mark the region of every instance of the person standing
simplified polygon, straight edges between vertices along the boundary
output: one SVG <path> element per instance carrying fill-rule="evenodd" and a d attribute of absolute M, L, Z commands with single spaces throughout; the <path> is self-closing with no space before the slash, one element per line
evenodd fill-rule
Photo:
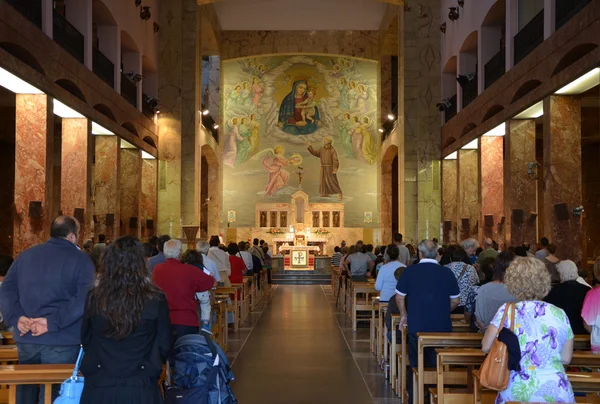
<path fill-rule="evenodd" d="M 359 240 L 356 244 L 354 253 L 348 256 L 345 263 L 349 265 L 351 277 L 353 282 L 367 282 L 367 277 L 374 268 L 374 263 L 369 256 L 365 253 L 363 253 L 363 249 L 364 245 L 362 241 Z"/>
<path fill-rule="evenodd" d="M 405 269 L 396 286 L 396 301 L 401 317 L 401 324 L 408 324 L 408 332 L 407 337 L 409 361 L 411 367 L 417 367 L 417 350 L 418 339 L 417 332 L 452 332 L 451 312 L 459 305 L 460 292 L 456 278 L 450 269 L 438 264 L 438 245 L 430 240 L 423 240 L 418 246 L 419 264 L 411 265 Z M 436 363 L 435 351 L 427 348 L 424 353 L 425 367 L 435 367 Z M 409 402 L 413 401 L 412 377 L 408 377 Z"/>
<path fill-rule="evenodd" d="M 158 254 L 149 258 L 148 260 L 148 264 L 151 274 L 155 267 L 160 264 L 165 262 L 166 260 L 165 256 L 163 252 L 164 247 L 165 243 L 172 239 L 169 235 L 163 235 L 158 238 L 157 244 Z"/>
<path fill-rule="evenodd" d="M 411 255 L 409 249 L 404 245 L 403 240 L 403 235 L 399 233 L 394 235 L 393 240 L 394 244 L 398 247 L 399 255 L 397 260 L 406 266 L 411 265 Z M 384 263 L 390 262 L 390 259 L 386 249 L 384 256 Z"/>
<path fill-rule="evenodd" d="M 219 273 L 219 277 L 221 282 L 223 283 L 225 287 L 231 287 L 231 283 L 229 280 L 229 276 L 231 273 L 231 269 L 229 259 L 229 255 L 219 247 L 220 243 L 219 237 L 215 235 L 212 235 L 209 242 L 210 247 L 207 256 L 216 263 Z"/>
<path fill-rule="evenodd" d="M 336 149 L 332 146 L 332 139 L 326 138 L 323 141 L 323 147 L 316 151 L 312 146 L 310 142 L 307 142 L 308 150 L 313 156 L 320 158 L 321 165 L 320 178 L 320 195 L 326 197 L 332 194 L 338 194 L 338 200 L 343 200 L 343 193 L 338 181 L 337 174 L 339 167 L 339 162 Z"/>
<path fill-rule="evenodd" d="M 17 345 L 19 364 L 68 364 L 75 363 L 79 350 L 81 325 L 87 293 L 93 285 L 95 274 L 95 268 L 91 259 L 77 247 L 80 227 L 76 218 L 69 216 L 59 216 L 53 221 L 50 231 L 50 239 L 45 243 L 34 246 L 22 252 L 13 263 L 0 289 L 0 306 L 7 324 L 19 330 L 14 335 Z M 21 404 L 29 404 L 37 402 L 38 386 L 32 385 L 19 385 L 17 389 L 17 402 Z M 58 395 L 59 385 L 52 387 L 53 401 Z M 42 398 L 44 393 L 42 385 Z"/>
<path fill-rule="evenodd" d="M 331 259 L 331 263 L 332 267 L 338 267 L 340 266 L 340 262 L 343 256 L 340 247 L 336 246 L 334 248 L 334 252 L 332 255 Z"/>
<path fill-rule="evenodd" d="M 152 274 L 152 280 L 166 295 L 169 307 L 173 333 L 176 339 L 189 334 L 195 334 L 199 332 L 199 323 L 197 313 L 198 304 L 195 298 L 196 293 L 208 291 L 214 286 L 214 278 L 195 266 L 180 262 L 182 254 L 182 243 L 178 240 L 169 240 L 164 245 L 165 262 L 156 266 Z"/>
<path fill-rule="evenodd" d="M 81 368 L 85 381 L 80 404 L 128 403 L 140 403 L 157 404 L 162 403 L 158 382 L 162 371 L 162 360 L 168 356 L 172 347 L 171 324 L 169 318 L 169 308 L 166 297 L 160 289 L 150 281 L 144 260 L 142 244 L 133 237 L 127 236 L 118 239 L 105 249 L 104 269 L 98 280 L 97 284 L 89 293 L 86 301 L 81 332 L 82 343 L 85 353 Z"/>
<path fill-rule="evenodd" d="M 259 245 L 259 239 L 254 237 L 253 242 L 253 246 L 249 249 L 249 253 L 255 256 L 260 259 L 261 267 L 263 266 L 265 261 L 264 258 L 264 253 L 262 249 Z"/>
<path fill-rule="evenodd" d="M 196 250 L 202 254 L 202 257 L 204 268 L 208 270 L 211 274 L 217 283 L 221 281 L 218 269 L 216 262 L 207 256 L 209 249 L 209 244 L 205 241 L 199 241 L 196 245 Z"/>
<path fill-rule="evenodd" d="M 495 249 L 493 247 L 493 242 L 494 241 L 489 238 L 485 238 L 484 241 L 484 249 L 479 255 L 477 259 L 476 263 L 481 266 L 484 261 L 488 258 L 494 258 L 494 259 L 498 256 L 499 252 Z"/>
<path fill-rule="evenodd" d="M 106 238 L 104 234 L 100 234 L 99 236 L 98 234 L 98 243 L 96 243 L 93 247 L 93 254 L 94 258 L 93 261 L 99 263 L 102 257 L 103 252 L 106 247 L 106 243 L 105 242 Z"/>

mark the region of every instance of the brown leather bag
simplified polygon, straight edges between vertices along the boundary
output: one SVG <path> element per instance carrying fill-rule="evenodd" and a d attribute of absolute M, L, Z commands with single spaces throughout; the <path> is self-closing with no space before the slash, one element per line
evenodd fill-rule
<path fill-rule="evenodd" d="M 505 390 L 508 386 L 510 376 L 510 372 L 508 368 L 508 350 L 506 345 L 497 339 L 503 327 L 508 311 L 511 310 L 511 325 L 510 329 L 514 332 L 515 313 L 515 303 L 506 304 L 505 310 L 493 343 L 491 348 L 482 365 L 480 371 L 480 381 L 482 386 L 494 390 L 500 391 Z"/>

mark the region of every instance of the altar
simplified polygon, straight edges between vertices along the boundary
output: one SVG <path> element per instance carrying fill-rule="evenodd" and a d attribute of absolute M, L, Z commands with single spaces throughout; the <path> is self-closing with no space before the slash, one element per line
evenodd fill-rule
<path fill-rule="evenodd" d="M 295 234 L 290 238 L 283 238 L 273 239 L 275 247 L 276 254 L 283 255 L 284 259 L 284 270 L 313 270 L 315 263 L 315 256 L 323 255 L 325 250 L 326 239 L 311 238 L 304 234 Z"/>

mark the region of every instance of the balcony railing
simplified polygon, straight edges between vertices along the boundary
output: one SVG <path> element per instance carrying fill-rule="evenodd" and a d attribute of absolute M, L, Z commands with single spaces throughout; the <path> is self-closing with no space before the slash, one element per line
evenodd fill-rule
<path fill-rule="evenodd" d="M 514 40 L 514 61 L 515 65 L 524 58 L 543 42 L 544 38 L 544 10 L 543 10 L 535 16 L 524 28 L 515 35 Z"/>
<path fill-rule="evenodd" d="M 484 67 L 485 71 L 484 76 L 486 89 L 490 86 L 497 80 L 505 73 L 506 63 L 506 53 L 505 48 L 502 48 L 497 54 L 492 57 L 488 63 L 486 63 Z"/>
<path fill-rule="evenodd" d="M 556 0 L 556 30 L 562 26 L 574 16 L 578 13 L 587 5 L 593 1 L 591 0 Z"/>
<path fill-rule="evenodd" d="M 464 108 L 475 99 L 478 95 L 478 83 L 477 74 L 473 79 L 467 82 L 463 89 L 462 94 L 462 107 Z"/>
<path fill-rule="evenodd" d="M 84 36 L 70 23 L 61 15 L 54 10 L 53 23 L 53 32 L 54 40 L 77 60 L 81 63 L 84 63 Z"/>
<path fill-rule="evenodd" d="M 114 88 L 114 64 L 101 52 L 95 47 L 93 47 L 93 72 L 107 84 L 112 88 Z"/>
<path fill-rule="evenodd" d="M 445 113 L 445 122 L 447 122 L 455 116 L 457 112 L 457 96 L 456 94 L 449 99 L 451 103 L 450 107 L 446 108 Z"/>
<path fill-rule="evenodd" d="M 144 92 L 142 98 L 142 113 L 146 116 L 150 118 L 153 118 L 154 114 L 154 110 L 150 104 L 151 97 L 147 96 Z"/>
<path fill-rule="evenodd" d="M 125 74 L 121 73 L 121 94 L 123 98 L 124 98 L 135 107 L 137 108 L 137 85 L 132 82 Z"/>
<path fill-rule="evenodd" d="M 39 28 L 42 29 L 42 0 L 7 0 L 7 3 L 13 7 L 33 23 Z"/>

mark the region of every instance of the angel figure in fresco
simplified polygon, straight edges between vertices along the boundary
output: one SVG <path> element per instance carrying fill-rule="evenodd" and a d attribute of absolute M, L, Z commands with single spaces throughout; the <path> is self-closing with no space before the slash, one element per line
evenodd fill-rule
<path fill-rule="evenodd" d="M 286 133 L 293 135 L 306 135 L 314 133 L 318 129 L 321 124 L 320 119 L 319 109 L 316 105 L 313 117 L 314 122 L 307 122 L 303 120 L 302 114 L 303 108 L 299 105 L 308 99 L 308 84 L 306 80 L 299 80 L 294 82 L 292 90 L 284 99 L 281 104 L 279 112 L 278 126 Z"/>
<path fill-rule="evenodd" d="M 357 113 L 362 114 L 364 114 L 368 112 L 368 94 L 367 89 L 364 84 L 359 84 L 357 87 L 357 99 L 356 103 L 357 107 Z"/>
<path fill-rule="evenodd" d="M 359 121 L 357 116 L 352 116 L 352 119 L 356 126 L 352 134 L 352 148 L 358 160 L 370 165 L 372 165 L 376 162 L 377 154 L 374 141 L 369 129 L 371 122 L 368 116 L 363 116 Z"/>
<path fill-rule="evenodd" d="M 340 77 L 338 81 L 338 87 L 340 94 L 340 108 L 344 111 L 348 110 L 349 109 L 348 98 L 348 85 L 347 81 L 345 77 Z"/>
<path fill-rule="evenodd" d="M 285 148 L 278 144 L 267 157 L 263 161 L 263 166 L 269 174 L 269 181 L 265 189 L 265 194 L 268 196 L 272 196 L 288 184 L 290 173 L 283 168 L 291 164 L 292 165 L 299 165 L 303 162 L 301 156 L 297 154 L 292 155 L 289 159 L 285 159 Z"/>
<path fill-rule="evenodd" d="M 239 105 L 243 107 L 248 107 L 252 105 L 251 92 L 251 87 L 249 82 L 245 80 L 242 84 L 242 88 L 240 92 L 240 101 Z"/>
<path fill-rule="evenodd" d="M 250 129 L 248 123 L 248 117 L 244 117 L 240 119 L 240 124 L 238 129 L 239 135 L 237 147 L 237 151 L 236 164 L 238 166 L 246 161 L 248 158 L 251 148 L 250 138 L 251 134 Z"/>
<path fill-rule="evenodd" d="M 226 101 L 227 105 L 225 106 L 228 108 L 232 108 L 236 106 L 238 102 L 242 88 L 242 84 L 237 84 L 234 88 L 229 94 Z"/>
<path fill-rule="evenodd" d="M 250 130 L 250 137 L 249 139 L 251 147 L 251 155 L 257 154 L 258 150 L 260 137 L 260 127 L 261 125 L 257 118 L 257 114 L 250 114 L 250 120 L 249 124 Z"/>
<path fill-rule="evenodd" d="M 231 121 L 231 127 L 225 139 L 224 145 L 223 158 L 223 164 L 233 168 L 235 166 L 238 148 L 237 147 L 237 141 L 242 141 L 245 139 L 240 136 L 239 131 L 239 125 L 240 121 L 238 117 L 234 117 Z"/>
<path fill-rule="evenodd" d="M 351 80 L 348 84 L 348 96 L 347 94 L 348 102 L 348 106 L 349 106 L 351 110 L 355 110 L 357 105 L 358 95 L 357 85 L 355 81 Z"/>
<path fill-rule="evenodd" d="M 340 125 L 340 137 L 342 146 L 350 158 L 356 158 L 355 154 L 352 147 L 352 133 L 354 129 L 350 113 L 346 112 L 343 115 Z"/>
<path fill-rule="evenodd" d="M 258 77 L 254 77 L 252 87 L 253 97 L 252 102 L 257 108 L 259 104 L 262 97 L 264 93 L 264 89 L 261 85 L 261 81 Z"/>

